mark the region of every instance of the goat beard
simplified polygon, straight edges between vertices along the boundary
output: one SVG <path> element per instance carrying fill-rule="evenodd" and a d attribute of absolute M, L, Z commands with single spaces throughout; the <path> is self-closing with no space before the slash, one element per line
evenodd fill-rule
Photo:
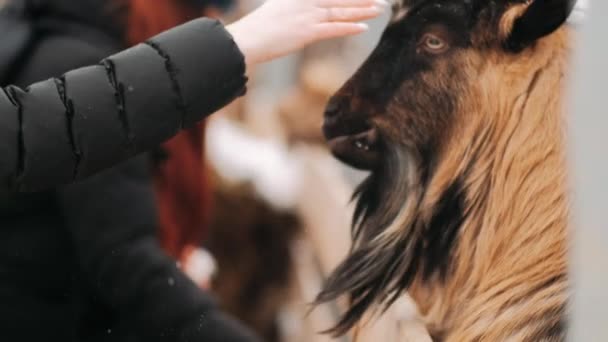
<path fill-rule="evenodd" d="M 345 295 L 349 296 L 350 304 L 348 309 L 336 326 L 325 332 L 338 336 L 345 334 L 358 322 L 371 307 L 380 308 L 383 312 L 394 303 L 413 281 L 421 265 L 420 256 L 423 250 L 423 225 L 417 222 L 417 214 L 422 198 L 421 169 L 417 167 L 419 158 L 405 146 L 387 148 L 385 161 L 358 188 L 353 198 L 357 200 L 352 227 L 353 244 L 347 257 L 328 278 L 323 290 L 316 299 L 317 304 L 335 300 Z"/>

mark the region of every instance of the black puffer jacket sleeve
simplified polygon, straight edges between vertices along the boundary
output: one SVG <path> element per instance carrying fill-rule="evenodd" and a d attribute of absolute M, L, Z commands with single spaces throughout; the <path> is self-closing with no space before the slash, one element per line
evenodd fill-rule
<path fill-rule="evenodd" d="M 88 281 L 106 304 L 119 313 L 124 329 L 136 334 L 142 340 L 148 341 L 231 342 L 248 342 L 259 341 L 237 322 L 219 312 L 212 299 L 195 285 L 178 267 L 175 261 L 164 254 L 158 243 L 155 235 L 157 226 L 154 194 L 150 183 L 148 165 L 143 156 L 128 161 L 116 167 L 99 173 L 81 182 L 66 187 L 57 193 L 61 211 L 65 213 L 66 224 L 71 234 L 79 265 Z"/>
<path fill-rule="evenodd" d="M 97 65 L 71 71 L 61 77 L 34 84 L 25 90 L 11 86 L 0 90 L 0 190 L 35 191 L 81 179 L 143 151 L 151 148 L 173 136 L 182 128 L 191 126 L 244 93 L 246 81 L 244 59 L 230 35 L 218 21 L 207 19 L 198 19 L 161 34 L 144 43 L 107 58 Z"/>

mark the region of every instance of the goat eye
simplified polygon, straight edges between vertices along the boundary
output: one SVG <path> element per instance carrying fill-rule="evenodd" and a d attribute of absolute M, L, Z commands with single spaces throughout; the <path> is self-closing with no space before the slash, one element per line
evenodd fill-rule
<path fill-rule="evenodd" d="M 422 41 L 424 48 L 428 51 L 432 53 L 439 53 L 443 52 L 448 49 L 448 44 L 441 38 L 435 35 L 431 34 L 428 34 L 423 37 L 423 41 Z"/>

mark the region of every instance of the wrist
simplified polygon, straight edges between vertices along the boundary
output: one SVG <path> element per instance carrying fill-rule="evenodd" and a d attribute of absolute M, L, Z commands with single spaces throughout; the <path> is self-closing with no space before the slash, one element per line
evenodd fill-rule
<path fill-rule="evenodd" d="M 248 68 L 253 65 L 258 63 L 258 59 L 256 56 L 254 43 L 252 41 L 251 33 L 247 34 L 246 30 L 242 26 L 240 22 L 237 22 L 226 26 L 226 30 L 230 33 L 235 43 L 243 55 L 244 57 L 245 63 Z"/>

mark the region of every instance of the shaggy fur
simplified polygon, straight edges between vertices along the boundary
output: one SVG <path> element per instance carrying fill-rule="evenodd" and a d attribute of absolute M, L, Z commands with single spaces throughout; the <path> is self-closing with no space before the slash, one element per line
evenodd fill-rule
<path fill-rule="evenodd" d="M 352 304 L 332 333 L 343 334 L 358 323 L 367 312 L 388 307 L 407 290 L 417 302 L 436 341 L 562 341 L 565 335 L 564 319 L 567 296 L 567 234 L 568 212 L 563 133 L 562 97 L 569 52 L 567 28 L 553 28 L 537 39 L 527 36 L 514 42 L 508 41 L 519 20 L 531 7 L 530 2 L 510 1 L 418 0 L 411 3 L 387 29 L 378 47 L 367 62 L 333 99 L 341 107 L 340 119 L 347 125 L 361 117 L 381 135 L 382 161 L 358 190 L 351 253 L 330 277 L 318 301 L 324 302 L 349 294 Z M 440 55 L 430 55 L 423 50 L 419 41 L 428 31 L 450 43 L 449 51 Z"/>

